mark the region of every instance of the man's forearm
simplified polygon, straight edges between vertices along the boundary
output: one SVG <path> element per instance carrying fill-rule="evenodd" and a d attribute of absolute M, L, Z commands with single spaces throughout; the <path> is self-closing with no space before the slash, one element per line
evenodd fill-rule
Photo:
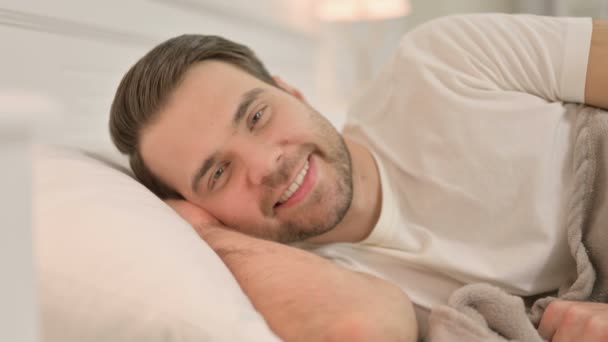
<path fill-rule="evenodd" d="M 393 285 L 377 278 L 345 269 L 310 253 L 277 243 L 254 238 L 221 228 L 203 229 L 202 236 L 224 261 L 256 308 L 265 318 L 271 328 L 278 336 L 287 341 L 415 341 L 417 337 L 417 326 L 412 305 L 402 291 Z"/>
<path fill-rule="evenodd" d="M 608 21 L 597 19 L 593 21 L 593 28 L 586 79 L 585 94 L 585 103 L 601 108 L 608 109 Z"/>

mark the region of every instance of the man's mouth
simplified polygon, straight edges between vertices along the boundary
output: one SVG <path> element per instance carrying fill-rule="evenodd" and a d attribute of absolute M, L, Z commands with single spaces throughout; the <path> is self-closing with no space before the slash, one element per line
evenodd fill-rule
<path fill-rule="evenodd" d="M 275 208 L 280 207 L 286 207 L 296 203 L 304 197 L 313 186 L 313 181 L 310 176 L 311 176 L 312 165 L 310 159 L 307 159 L 305 163 L 302 167 L 297 175 L 287 189 L 283 193 L 279 199 L 279 201 L 275 204 Z"/>

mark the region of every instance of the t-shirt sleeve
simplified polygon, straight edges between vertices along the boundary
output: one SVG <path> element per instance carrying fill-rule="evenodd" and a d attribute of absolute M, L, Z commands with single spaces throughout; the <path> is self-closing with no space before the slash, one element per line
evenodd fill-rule
<path fill-rule="evenodd" d="M 451 16 L 437 19 L 418 27 L 403 38 L 395 62 L 402 64 L 413 63 L 423 69 L 427 79 L 450 86 L 461 87 L 471 87 L 489 91 L 494 90 L 524 92 L 541 97 L 549 101 L 584 102 L 585 85 L 588 59 L 591 40 L 592 22 L 590 18 L 548 17 L 529 15 L 485 14 Z"/>

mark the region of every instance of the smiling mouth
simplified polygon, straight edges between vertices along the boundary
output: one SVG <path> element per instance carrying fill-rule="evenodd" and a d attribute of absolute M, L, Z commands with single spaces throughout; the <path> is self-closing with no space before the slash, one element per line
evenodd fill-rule
<path fill-rule="evenodd" d="M 306 162 L 292 183 L 284 192 L 281 196 L 279 200 L 274 207 L 278 207 L 286 202 L 300 189 L 309 170 L 310 166 L 310 163 L 307 159 Z"/>

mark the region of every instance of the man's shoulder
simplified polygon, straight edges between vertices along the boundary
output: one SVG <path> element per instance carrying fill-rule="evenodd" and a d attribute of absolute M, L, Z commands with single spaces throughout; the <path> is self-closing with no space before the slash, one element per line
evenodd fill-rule
<path fill-rule="evenodd" d="M 413 37 L 438 34 L 437 35 L 451 34 L 463 32 L 457 28 L 465 28 L 473 26 L 477 24 L 508 21 L 509 18 L 518 17 L 524 17 L 527 15 L 523 15 L 500 13 L 469 13 L 465 14 L 454 14 L 433 18 L 416 26 L 412 29 L 403 35 L 402 41 L 409 37 Z"/>

